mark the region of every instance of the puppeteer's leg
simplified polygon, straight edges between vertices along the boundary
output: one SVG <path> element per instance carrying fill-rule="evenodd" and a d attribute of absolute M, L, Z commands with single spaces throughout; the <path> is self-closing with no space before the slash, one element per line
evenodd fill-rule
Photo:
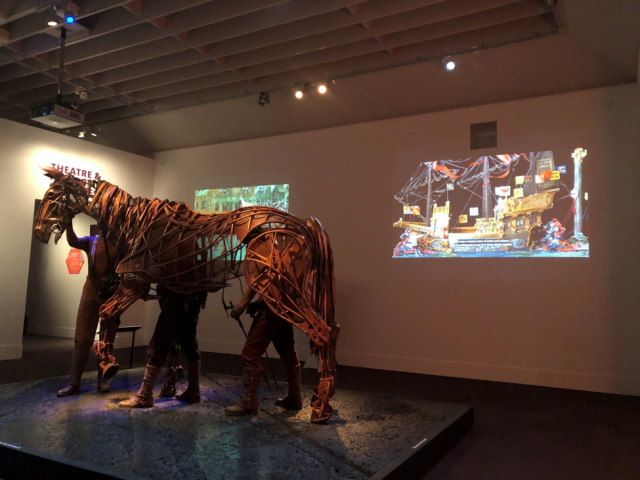
<path fill-rule="evenodd" d="M 153 390 L 161 369 L 165 362 L 170 348 L 178 335 L 180 316 L 180 311 L 163 311 L 160 314 L 151 340 L 147 350 L 147 365 L 143 381 L 137 394 L 129 400 L 120 402 L 120 407 L 137 408 L 148 408 L 152 407 L 154 402 L 153 395 Z"/>
<path fill-rule="evenodd" d="M 243 375 L 244 393 L 243 397 L 237 405 L 225 408 L 225 413 L 232 416 L 251 415 L 257 414 L 259 405 L 257 396 L 260 379 L 263 371 L 260 358 L 266 350 L 272 339 L 275 335 L 278 325 L 268 320 L 263 310 L 257 313 L 250 329 L 242 352 L 242 356 L 244 367 Z"/>
<path fill-rule="evenodd" d="M 68 381 L 67 386 L 58 392 L 58 396 L 62 397 L 76 394 L 79 392 L 80 378 L 85 367 L 93 344 L 99 318 L 100 301 L 96 292 L 88 277 L 87 277 L 83 289 L 77 315 L 71 370 Z"/>
<path fill-rule="evenodd" d="M 182 394 L 176 397 L 178 400 L 190 403 L 199 403 L 201 399 L 199 382 L 201 369 L 201 357 L 198 349 L 198 345 L 196 336 L 197 330 L 198 315 L 186 314 L 183 319 L 180 327 L 179 340 L 181 348 L 187 359 L 187 369 L 188 387 Z"/>
<path fill-rule="evenodd" d="M 288 410 L 302 410 L 301 379 L 301 368 L 298 356 L 295 348 L 293 326 L 288 322 L 280 319 L 280 326 L 273 339 L 273 344 L 285 365 L 287 374 L 288 388 L 288 393 L 286 397 L 279 399 L 275 402 L 276 405 Z"/>
<path fill-rule="evenodd" d="M 172 397 L 176 395 L 176 383 L 178 379 L 182 377 L 182 368 L 179 364 L 179 345 L 176 340 L 171 346 L 169 350 L 167 371 L 163 385 L 160 393 L 160 397 Z"/>
<path fill-rule="evenodd" d="M 162 368 L 147 364 L 145 372 L 141 386 L 137 394 L 129 400 L 123 401 L 119 403 L 119 407 L 136 408 L 148 408 L 152 407 L 154 402 L 153 397 L 153 389 Z"/>

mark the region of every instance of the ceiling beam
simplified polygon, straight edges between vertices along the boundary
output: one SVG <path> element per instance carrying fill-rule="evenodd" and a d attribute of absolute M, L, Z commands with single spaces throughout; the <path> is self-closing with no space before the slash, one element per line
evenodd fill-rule
<path fill-rule="evenodd" d="M 66 54 L 66 60 L 70 63 L 76 62 L 110 54 L 142 44 L 173 36 L 180 35 L 198 28 L 219 24 L 236 17 L 256 13 L 268 8 L 281 4 L 286 0 L 244 0 L 240 2 L 236 0 L 217 0 L 194 6 L 194 7 L 176 12 L 169 17 L 166 28 L 162 29 L 155 28 L 148 29 L 142 24 L 93 39 L 88 40 L 79 44 L 70 46 Z M 52 60 L 57 61 L 57 52 Z M 181 3 L 174 0 L 173 5 Z"/>
<path fill-rule="evenodd" d="M 229 57 L 221 57 L 225 60 L 216 59 L 218 64 L 230 70 L 268 62 L 269 61 L 298 55 L 316 50 L 323 50 L 330 47 L 343 45 L 373 37 L 373 33 L 357 26 L 357 22 L 351 27 L 329 31 L 328 33 L 308 36 L 301 39 L 277 44 L 271 47 L 265 47 Z M 118 91 L 123 93 L 152 88 L 155 92 L 141 93 L 141 98 L 154 98 L 158 95 L 173 88 L 183 89 L 182 84 L 164 89 L 154 88 L 183 80 L 189 80 L 199 77 L 207 76 L 195 82 L 191 81 L 183 85 L 197 85 L 201 82 L 211 81 L 217 81 L 218 77 L 211 76 L 223 70 L 218 66 L 203 62 L 183 68 L 175 69 L 153 75 L 149 75 L 118 84 Z M 483 7 L 514 3 L 514 0 L 481 0 Z M 395 24 L 387 23 L 385 31 L 402 31 L 402 23 L 396 22 Z M 458 13 L 463 14 L 477 10 L 471 5 L 467 5 L 465 9 L 458 8 Z M 439 18 L 438 14 L 425 18 L 422 22 L 428 22 L 427 18 L 437 22 Z M 546 10 L 536 7 L 535 13 L 542 13 Z M 437 37 L 430 32 L 424 38 L 433 38 Z M 462 2 L 458 2 L 457 7 L 463 6 Z M 380 49 L 388 49 L 383 44 Z M 438 5 L 426 8 L 435 9 Z M 451 6 L 455 7 L 457 3 L 453 2 Z M 527 15 L 532 14 L 527 9 Z M 246 76 L 247 80 L 252 77 Z M 472 2 L 463 2 L 469 4 Z"/>
<path fill-rule="evenodd" d="M 44 9 L 11 23 L 8 27 L 14 40 L 18 40 L 42 33 L 52 32 L 55 28 L 47 25 L 48 20 L 54 15 L 51 9 Z M 83 19 L 120 6 L 127 3 L 128 0 L 75 0 L 79 7 L 79 14 L 76 19 L 80 21 Z M 58 18 L 61 25 L 64 19 Z"/>
<path fill-rule="evenodd" d="M 96 73 L 160 56 L 166 54 L 192 49 L 206 44 L 294 21 L 332 11 L 347 4 L 362 2 L 366 0 L 315 0 L 311 2 L 304 0 L 292 0 L 283 5 L 277 5 L 270 8 L 267 13 L 257 10 L 245 14 L 241 13 L 251 6 L 247 1 L 225 0 L 231 3 L 225 3 L 221 0 L 211 5 L 219 4 L 222 10 L 217 16 L 208 18 L 225 19 L 212 25 L 193 29 L 195 18 L 178 25 L 174 17 L 166 30 L 154 30 L 150 35 L 157 39 L 143 43 L 141 39 L 135 38 L 136 45 L 130 47 L 123 51 L 112 52 L 114 50 L 124 50 L 127 40 L 110 38 L 96 50 L 90 49 L 81 53 L 69 49 L 69 62 L 78 62 L 76 73 L 82 75 Z M 169 36 L 189 30 L 189 38 L 187 42 L 180 42 Z M 266 1 L 281 3 L 283 0 L 262 0 L 264 6 Z M 258 0 L 252 0 L 253 8 L 257 8 Z"/>
<path fill-rule="evenodd" d="M 209 63 L 210 59 L 204 57 L 198 52 L 194 50 L 187 50 L 155 58 L 102 72 L 95 75 L 97 84 L 112 84 L 131 79 L 135 79 L 170 70 L 182 68 L 191 65 L 204 62 Z"/>
<path fill-rule="evenodd" d="M 441 35 L 435 34 L 426 38 L 413 38 L 410 44 L 405 43 L 406 39 L 401 39 L 391 43 L 394 49 L 393 59 L 378 56 L 385 48 L 371 40 L 361 41 L 331 49 L 323 49 L 303 58 L 286 59 L 282 62 L 273 62 L 261 65 L 262 70 L 248 69 L 241 75 L 247 80 L 260 76 L 257 89 L 282 88 L 282 84 L 278 85 L 273 83 L 273 78 L 278 79 L 284 75 L 299 72 L 319 66 L 325 69 L 324 73 L 318 75 L 313 81 L 325 81 L 337 74 L 329 72 L 333 64 L 352 65 L 355 69 L 360 58 L 373 59 L 385 69 L 404 60 L 402 54 L 424 46 L 432 52 L 435 45 L 441 45 L 434 40 L 459 38 L 462 33 L 486 32 L 490 27 L 505 31 L 512 37 L 512 25 L 518 22 L 518 17 L 494 16 L 502 23 L 492 23 L 488 26 L 479 21 L 474 24 L 467 24 L 467 30 L 441 30 Z M 196 95 L 200 92 L 224 85 L 237 91 L 235 95 L 247 88 L 246 83 L 234 81 L 234 77 L 227 72 L 208 75 L 141 91 L 136 97 L 140 101 L 157 100 L 153 109 L 160 108 L 166 98 L 176 98 L 191 91 Z M 537 16 L 531 16 L 524 21 L 530 21 L 534 23 L 523 23 L 523 26 L 539 28 L 546 27 L 546 23 Z M 450 53 L 444 46 L 440 58 Z M 305 83 L 301 78 L 292 78 L 292 82 Z M 375 68 L 367 64 L 367 68 Z M 338 75 L 345 75 L 342 71 Z"/>
<path fill-rule="evenodd" d="M 110 3 L 114 6 L 127 4 L 130 0 L 86 0 L 77 2 L 81 8 L 81 16 L 87 16 L 82 14 L 85 2 L 89 9 L 84 9 L 92 15 L 101 13 L 91 20 L 92 30 L 90 40 L 147 22 L 154 18 L 171 14 L 210 2 L 212 0 L 156 0 L 147 3 L 141 15 L 132 14 L 124 8 L 115 8 L 105 9 Z M 48 35 L 43 35 L 39 42 L 35 42 L 26 48 L 22 58 L 29 56 L 35 56 L 58 49 L 58 42 Z M 69 38 L 67 44 L 69 46 L 79 43 L 88 38 Z M 40 32 L 51 32 L 51 28 L 47 27 L 44 29 L 40 28 Z M 46 23 L 39 22 L 38 26 L 46 25 Z"/>
<path fill-rule="evenodd" d="M 374 37 L 372 32 L 358 26 L 357 22 L 352 26 L 322 34 L 309 36 L 296 41 L 285 42 L 230 57 L 223 57 L 225 62 L 200 62 L 185 68 L 177 68 L 154 75 L 148 75 L 118 84 L 115 88 L 119 94 L 139 92 L 137 98 L 144 101 L 212 86 L 233 83 L 236 79 L 231 75 L 217 75 L 226 69 L 248 80 L 271 75 L 284 71 L 300 69 L 311 65 L 360 55 L 379 50 L 389 51 L 400 46 L 513 20 L 547 12 L 542 6 L 532 2 L 515 2 L 507 0 L 480 0 L 474 4 L 464 0 L 448 4 L 438 4 L 421 10 L 422 23 L 433 21 L 428 27 L 416 28 L 403 32 L 401 22 L 386 22 L 383 32 L 400 31 L 394 35 L 388 33 L 383 37 L 378 36 L 379 48 L 369 42 L 348 45 Z M 315 52 L 319 55 L 306 57 L 307 64 L 299 64 L 303 54 Z M 451 16 L 452 7 L 461 15 L 467 15 L 454 20 Z M 467 13 L 484 9 L 484 13 L 470 15 Z M 485 10 L 490 7 L 501 4 L 506 6 Z M 340 56 L 326 57 L 336 51 Z M 259 65 L 258 70 L 245 67 Z M 441 17 L 449 20 L 437 22 Z M 433 15 L 423 15 L 431 10 Z M 279 63 L 271 62 L 282 59 Z M 46 81 L 37 80 L 42 84 Z M 90 78 L 95 82 L 97 78 Z"/>
<path fill-rule="evenodd" d="M 258 83 L 240 82 L 209 88 L 156 100 L 153 106 L 153 111 L 164 111 L 203 103 L 256 94 L 262 91 L 270 91 L 282 89 L 284 85 L 292 85 L 301 80 L 306 83 L 324 81 L 328 78 L 340 78 L 398 66 L 392 59 L 402 65 L 440 58 L 444 55 L 459 55 L 465 53 L 549 35 L 556 32 L 555 25 L 549 14 L 511 22 L 493 27 L 485 28 L 398 48 L 393 57 L 383 52 L 377 52 L 329 64 L 324 64 L 262 78 Z M 96 112 L 87 115 L 87 124 L 93 124 L 107 122 L 136 115 L 120 107 Z"/>
<path fill-rule="evenodd" d="M 140 77 L 116 84 L 116 88 L 119 93 L 130 93 L 173 83 L 175 82 L 197 78 L 203 76 L 224 72 L 224 68 L 219 64 L 209 60 L 192 65 L 161 72 L 162 73 Z M 236 81 L 238 77 L 234 77 Z"/>
<path fill-rule="evenodd" d="M 380 51 L 329 63 L 264 77 L 254 86 L 244 82 L 201 90 L 156 100 L 153 111 L 161 111 L 211 101 L 216 101 L 235 96 L 281 88 L 285 85 L 325 81 L 329 78 L 337 78 L 365 73 L 395 66 L 473 51 L 554 33 L 556 28 L 547 20 L 536 17 L 487 28 L 398 48 L 392 57 Z M 485 47 L 479 47 L 483 42 Z"/>
<path fill-rule="evenodd" d="M 364 0 L 322 0 L 312 4 L 299 2 L 287 4 L 287 9 L 282 14 L 265 16 L 260 14 L 243 16 L 226 21 L 213 26 L 194 30 L 186 44 L 174 43 L 167 39 L 162 39 L 147 45 L 141 45 L 127 50 L 126 55 L 105 55 L 94 61 L 80 62 L 75 71 L 77 75 L 83 75 L 102 72 L 116 68 L 148 60 L 160 52 L 166 54 L 177 53 L 188 48 L 197 48 L 208 44 L 207 56 L 214 59 L 224 57 L 230 53 L 236 53 L 237 49 L 230 52 L 220 51 L 236 44 L 244 45 L 241 49 L 251 49 L 261 44 L 278 43 L 283 41 L 294 32 L 299 38 L 310 34 L 308 26 L 323 31 L 329 31 L 347 25 L 357 23 L 346 13 L 340 10 L 335 10 L 336 6 L 360 3 Z M 412 6 L 422 6 L 441 2 L 443 0 L 400 0 L 390 4 L 385 0 L 370 0 L 373 6 L 368 9 L 366 18 L 376 18 L 380 15 L 403 12 Z M 108 84 L 125 78 L 109 78 Z M 243 41 L 245 35 L 251 36 L 249 43 Z M 283 28 L 283 32 L 277 33 L 277 28 Z M 217 43 L 229 39 L 225 44 Z M 323 14 L 332 16 L 324 19 Z"/>
<path fill-rule="evenodd" d="M 440 3 L 443 0 L 401 0 L 393 2 L 387 2 L 387 0 L 371 0 L 363 18 L 367 20 L 381 16 L 406 11 L 411 8 Z M 241 31 L 234 31 L 233 27 L 239 27 L 238 22 L 226 26 L 228 31 L 225 36 L 234 39 L 229 43 L 233 43 L 238 39 L 238 35 L 250 34 L 249 43 L 245 42 L 244 49 L 251 48 L 260 45 L 260 33 L 263 32 L 268 36 L 274 37 L 269 41 L 276 42 L 281 41 L 291 32 L 282 32 L 278 39 L 276 32 L 270 31 L 269 24 L 256 24 L 256 22 L 245 22 L 245 28 Z M 178 52 L 191 47 L 200 49 L 200 51 L 209 50 L 206 43 L 197 42 L 197 37 L 200 36 L 205 41 L 209 41 L 221 38 L 219 34 L 216 37 L 216 32 L 211 32 L 213 36 L 206 39 L 206 32 L 200 32 L 196 29 L 196 38 L 192 38 L 188 45 L 176 45 L 170 46 L 166 42 L 158 42 L 156 46 L 166 52 L 174 51 Z M 278 25 L 284 22 L 294 23 L 291 25 L 285 25 L 289 30 L 293 30 L 297 27 L 296 22 L 302 18 L 313 20 L 317 18 L 317 15 L 311 17 L 304 15 L 304 11 L 300 12 L 301 6 L 305 6 L 300 2 L 296 2 L 297 9 L 287 5 L 287 15 L 270 15 L 273 17 L 278 17 L 282 21 L 276 22 Z M 341 0 L 343 1 L 319 2 L 313 5 L 315 10 L 307 13 L 318 14 L 329 9 L 338 7 L 342 5 L 355 5 L 364 0 Z M 109 49 L 116 50 L 132 43 L 137 43 L 144 40 L 144 35 L 134 35 L 129 37 L 128 43 L 126 39 L 122 40 L 123 44 L 118 44 L 111 36 L 107 35 L 104 48 Z M 146 16 L 149 12 L 155 15 L 162 13 L 160 7 L 167 8 L 165 4 L 167 0 L 163 1 L 158 0 L 152 3 L 142 14 Z M 112 15 L 125 10 L 114 9 L 99 16 L 98 21 L 93 25 L 92 34 L 93 38 L 101 33 L 100 27 L 100 23 L 106 15 Z M 132 60 L 134 63 L 149 57 L 147 48 L 142 48 L 137 52 L 140 56 L 135 57 L 136 52 L 127 51 L 127 54 L 134 56 Z M 74 53 L 74 49 L 69 46 L 68 54 L 69 62 L 90 55 L 90 53 L 79 51 Z M 216 50 L 216 48 L 225 48 L 225 45 L 213 44 L 211 52 L 206 52 L 211 56 L 215 58 L 221 56 Z M 333 23 L 329 23 L 329 28 L 337 28 L 354 22 L 336 21 L 334 18 Z M 29 54 L 46 50 L 43 46 L 34 48 L 26 47 Z M 96 73 L 94 69 L 83 70 L 83 66 L 81 66 L 77 74 L 79 75 Z M 178 26 L 166 33 L 178 30 L 192 24 L 190 18 L 183 22 L 183 27 Z M 57 63 L 57 54 L 51 56 L 49 60 L 51 67 Z M 49 37 L 49 47 L 53 47 L 57 40 Z M 305 36 L 305 30 L 298 27 L 298 36 Z M 184 0 L 180 5 L 193 3 L 197 0 Z M 194 8 L 180 13 L 183 14 L 193 14 Z M 343 12 L 333 10 L 331 14 L 341 14 L 346 17 Z M 322 22 L 316 21 L 315 31 L 319 30 L 318 26 Z M 113 69 L 118 67 L 117 63 L 109 66 Z M 251 35 L 251 31 L 259 30 L 255 34 Z M 91 38 L 93 43 L 99 40 Z M 223 2 L 213 2 L 220 5 Z M 94 53 L 100 53 L 100 48 Z M 242 37 L 238 43 L 242 44 Z M 125 65 L 132 65 L 126 61 Z M 151 34 L 158 35 L 157 31 Z M 221 22 L 224 28 L 225 22 Z M 175 1 L 170 3 L 175 5 Z M 207 13 L 202 11 L 198 13 Z M 206 5 L 202 6 L 211 8 Z"/>
<path fill-rule="evenodd" d="M 2 25 L 19 20 L 20 19 L 43 9 L 54 6 L 60 0 L 17 0 L 11 5 L 7 2 L 0 6 L 0 25 Z"/>

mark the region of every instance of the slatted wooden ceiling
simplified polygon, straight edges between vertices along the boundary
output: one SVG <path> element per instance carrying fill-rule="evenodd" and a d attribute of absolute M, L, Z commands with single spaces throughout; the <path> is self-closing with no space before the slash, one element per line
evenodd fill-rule
<path fill-rule="evenodd" d="M 197 104 L 324 81 L 529 39 L 557 32 L 555 13 L 543 0 L 114 0 L 75 0 L 79 10 L 77 23 L 69 30 L 65 60 L 64 101 L 78 103 L 89 125 Z M 59 29 L 46 26 L 54 7 L 64 7 L 66 3 L 47 0 L 0 0 L 0 117 L 28 123 L 30 107 L 55 98 L 59 55 Z M 82 101 L 74 92 L 78 85 L 88 91 L 88 98 Z"/>

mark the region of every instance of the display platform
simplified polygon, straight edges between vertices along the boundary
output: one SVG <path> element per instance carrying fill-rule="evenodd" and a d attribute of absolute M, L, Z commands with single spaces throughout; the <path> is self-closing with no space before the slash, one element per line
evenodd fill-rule
<path fill-rule="evenodd" d="M 235 404 L 242 392 L 242 379 L 235 377 L 207 374 L 202 377 L 202 403 L 194 405 L 183 404 L 174 399 L 158 399 L 154 409 L 134 410 L 119 408 L 117 404 L 138 390 L 144 369 L 122 370 L 113 380 L 110 394 L 96 393 L 95 374 L 84 374 L 80 395 L 58 399 L 55 392 L 64 386 L 65 379 L 61 377 L 0 387 L 0 478 L 56 478 L 285 479 L 311 479 L 420 478 L 473 424 L 473 410 L 468 406 L 405 399 L 339 390 L 332 402 L 335 412 L 327 425 L 310 424 L 310 406 L 299 412 L 288 412 L 272 405 L 275 399 L 284 394 L 286 383 L 270 391 L 263 380 L 260 389 L 261 409 L 257 416 L 233 418 L 224 414 L 224 407 Z M 303 387 L 306 400 L 310 398 L 313 387 Z M 157 396 L 161 385 L 159 381 L 155 390 Z M 178 391 L 185 387 L 179 382 Z"/>

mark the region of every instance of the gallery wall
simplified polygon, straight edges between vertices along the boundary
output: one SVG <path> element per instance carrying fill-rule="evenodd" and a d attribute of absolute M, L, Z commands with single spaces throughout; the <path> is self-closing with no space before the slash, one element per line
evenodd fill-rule
<path fill-rule="evenodd" d="M 291 212 L 302 217 L 311 215 L 320 219 L 331 237 L 335 259 L 338 322 L 342 325 L 338 361 L 344 365 L 617 393 L 640 394 L 640 346 L 638 244 L 640 235 L 639 200 L 640 107 L 638 86 L 633 84 L 416 116 L 296 134 L 156 153 L 154 196 L 193 203 L 195 190 L 201 189 L 289 183 Z M 401 205 L 393 199 L 419 162 L 500 154 L 553 150 L 557 165 L 570 164 L 572 151 L 579 146 L 588 150 L 583 169 L 588 200 L 591 258 L 471 258 L 391 259 L 391 253 L 402 231 L 391 226 L 402 214 Z M 223 312 L 219 294 L 212 294 L 200 320 L 199 340 L 203 350 L 239 354 L 243 341 L 242 331 Z M 469 124 L 494 120 L 498 121 L 498 148 L 469 151 Z M 154 305 L 147 308 L 147 340 L 157 314 Z M 226 300 L 237 303 L 241 296 L 238 286 L 226 290 Z M 305 358 L 307 342 L 298 341 Z"/>
<path fill-rule="evenodd" d="M 70 249 L 63 237 L 56 247 L 52 239 L 48 245 L 34 245 L 38 253 L 34 256 L 41 265 L 41 273 L 46 280 L 39 283 L 32 296 L 35 300 L 26 308 L 26 303 L 32 239 L 32 228 L 35 200 L 42 197 L 51 180 L 44 176 L 38 166 L 49 166 L 53 163 L 95 172 L 135 195 L 150 196 L 152 191 L 154 160 L 101 146 L 82 140 L 0 119 L 0 144 L 2 155 L 0 159 L 2 186 L 0 190 L 0 223 L 2 227 L 0 238 L 0 304 L 2 308 L 0 315 L 0 360 L 21 357 L 24 317 L 26 312 L 38 318 L 29 324 L 29 332 L 39 334 L 72 337 L 75 324 L 76 313 L 87 268 L 86 263 L 79 275 L 69 275 L 64 261 Z M 123 318 L 123 324 L 143 324 L 145 305 L 139 302 Z M 78 219 L 78 234 L 88 234 L 89 221 Z M 130 334 L 118 342 L 130 343 Z"/>

